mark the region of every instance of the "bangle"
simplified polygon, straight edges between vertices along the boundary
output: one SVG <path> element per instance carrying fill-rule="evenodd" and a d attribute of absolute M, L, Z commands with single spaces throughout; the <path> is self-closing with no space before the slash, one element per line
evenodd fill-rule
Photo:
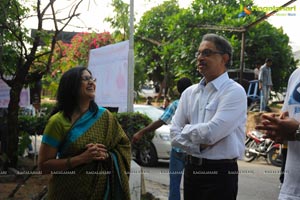
<path fill-rule="evenodd" d="M 71 161 L 71 157 L 68 157 L 66 162 L 67 168 L 67 169 L 71 169 L 72 168 Z"/>

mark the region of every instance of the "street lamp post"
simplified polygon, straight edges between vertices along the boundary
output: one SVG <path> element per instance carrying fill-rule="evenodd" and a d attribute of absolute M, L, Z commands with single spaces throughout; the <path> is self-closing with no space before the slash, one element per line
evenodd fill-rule
<path fill-rule="evenodd" d="M 133 105 L 134 97 L 133 99 L 134 91 L 134 0 L 130 0 L 130 28 L 129 45 L 128 64 L 128 90 L 127 107 L 127 111 L 129 112 L 133 112 Z"/>

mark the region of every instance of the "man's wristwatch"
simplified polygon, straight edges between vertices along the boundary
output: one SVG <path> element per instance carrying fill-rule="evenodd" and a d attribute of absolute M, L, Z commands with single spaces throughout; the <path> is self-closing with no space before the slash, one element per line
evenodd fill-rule
<path fill-rule="evenodd" d="M 300 125 L 299 123 L 298 129 L 296 131 L 294 136 L 296 141 L 300 141 Z"/>

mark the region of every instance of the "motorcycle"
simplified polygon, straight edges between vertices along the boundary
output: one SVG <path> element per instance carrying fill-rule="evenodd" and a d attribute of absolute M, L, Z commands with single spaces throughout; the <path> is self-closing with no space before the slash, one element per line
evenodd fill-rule
<path fill-rule="evenodd" d="M 246 162 L 250 162 L 259 157 L 264 157 L 269 164 L 280 167 L 282 163 L 282 161 L 281 144 L 277 143 L 276 143 L 272 140 L 268 138 L 264 138 L 263 136 L 264 134 L 259 131 L 255 130 L 251 130 L 246 134 L 245 147 L 244 159 Z"/>

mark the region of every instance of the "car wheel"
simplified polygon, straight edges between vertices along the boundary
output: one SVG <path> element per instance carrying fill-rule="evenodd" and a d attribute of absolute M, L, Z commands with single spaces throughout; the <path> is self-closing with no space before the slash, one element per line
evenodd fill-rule
<path fill-rule="evenodd" d="M 153 144 L 151 143 L 149 147 L 137 151 L 136 158 L 138 163 L 143 166 L 153 166 L 157 164 L 158 162 L 157 154 L 155 148 Z"/>

